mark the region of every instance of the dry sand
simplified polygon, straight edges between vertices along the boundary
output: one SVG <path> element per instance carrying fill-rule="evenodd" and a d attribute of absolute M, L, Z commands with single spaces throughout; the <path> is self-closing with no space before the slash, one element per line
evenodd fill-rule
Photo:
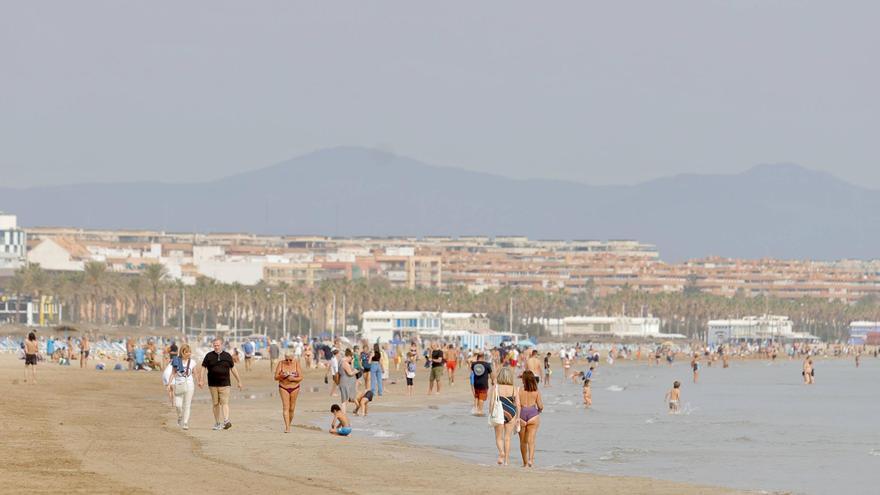
<path fill-rule="evenodd" d="M 184 493 L 217 484 L 225 491 L 245 488 L 266 493 L 413 493 L 476 493 L 490 487 L 504 493 L 697 494 L 741 492 L 633 477 L 612 477 L 539 469 L 474 465 L 425 448 L 412 447 L 398 442 L 354 437 L 338 438 L 325 433 L 332 401 L 319 371 L 309 373 L 299 399 L 295 424 L 302 425 L 290 434 L 282 434 L 280 403 L 266 362 L 257 362 L 256 370 L 243 374 L 245 392 L 234 391 L 231 406 L 232 430 L 211 431 L 213 422 L 207 390 L 196 390 L 189 432 L 180 431 L 157 372 L 100 371 L 40 363 L 38 367 L 38 385 L 23 384 L 23 362 L 10 355 L 0 355 L 0 439 L 0 493 Z M 371 411 L 404 411 L 409 407 L 425 407 L 453 400 L 467 402 L 468 389 L 462 372 L 462 383 L 440 396 L 426 397 L 424 387 L 418 387 L 418 395 L 411 399 L 403 395 L 403 385 L 390 386 L 385 396 L 372 404 Z M 314 421 L 320 421 L 324 431 L 314 431 Z M 519 453 L 514 439 L 512 462 Z"/>

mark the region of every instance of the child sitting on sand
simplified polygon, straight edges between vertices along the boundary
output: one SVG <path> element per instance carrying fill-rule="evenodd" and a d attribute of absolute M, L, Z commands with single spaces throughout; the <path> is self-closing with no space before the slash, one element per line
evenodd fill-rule
<path fill-rule="evenodd" d="M 583 400 L 585 407 L 589 408 L 592 404 L 591 391 L 590 383 L 591 379 L 584 379 L 583 388 Z"/>
<path fill-rule="evenodd" d="M 672 388 L 666 395 L 665 399 L 668 403 L 669 410 L 669 414 L 678 414 L 680 411 L 680 381 L 675 381 Z"/>
<path fill-rule="evenodd" d="M 349 421 L 341 407 L 337 404 L 333 404 L 330 410 L 332 417 L 329 433 L 338 436 L 347 436 L 351 433 L 351 429 Z"/>
<path fill-rule="evenodd" d="M 362 416 L 366 416 L 368 408 L 368 403 L 373 400 L 373 392 L 370 390 L 366 390 L 357 396 L 356 403 L 356 407 L 354 411 L 354 414 Z"/>

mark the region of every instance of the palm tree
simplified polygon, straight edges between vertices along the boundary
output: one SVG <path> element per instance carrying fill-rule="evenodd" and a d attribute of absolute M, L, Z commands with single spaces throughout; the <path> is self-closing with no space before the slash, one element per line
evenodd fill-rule
<path fill-rule="evenodd" d="M 153 263 L 146 266 L 141 276 L 145 278 L 152 291 L 153 296 L 151 310 L 151 326 L 155 328 L 158 308 L 158 304 L 159 290 L 163 282 L 167 275 L 167 271 L 163 264 L 157 263 Z"/>
<path fill-rule="evenodd" d="M 91 291 L 93 310 L 92 316 L 96 323 L 103 323 L 102 315 L 99 315 L 99 303 L 107 284 L 108 274 L 106 265 L 100 262 L 90 261 L 84 265 L 84 275 L 83 282 Z"/>

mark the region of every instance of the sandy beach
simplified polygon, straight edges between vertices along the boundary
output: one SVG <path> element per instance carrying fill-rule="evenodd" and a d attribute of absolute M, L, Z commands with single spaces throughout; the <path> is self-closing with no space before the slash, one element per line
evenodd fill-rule
<path fill-rule="evenodd" d="M 5 399 L 0 406 L 1 456 L 6 460 L 0 467 L 0 493 L 169 493 L 183 486 L 196 487 L 211 483 L 274 492 L 295 490 L 301 493 L 465 493 L 488 486 L 503 488 L 507 493 L 601 493 L 682 494 L 739 493 L 731 490 L 631 477 L 611 477 L 559 471 L 469 464 L 427 448 L 369 438 L 335 438 L 326 433 L 331 401 L 320 371 L 310 372 L 298 404 L 294 432 L 282 434 L 279 402 L 266 362 L 258 362 L 254 370 L 243 374 L 244 392 L 234 392 L 231 407 L 232 430 L 214 432 L 207 390 L 197 390 L 189 432 L 180 431 L 162 387 L 159 372 L 100 371 L 42 363 L 38 368 L 38 385 L 23 384 L 23 363 L 9 354 L 0 356 L 0 388 Z M 453 401 L 467 402 L 468 389 L 463 377 L 461 384 L 440 396 L 426 397 L 422 386 L 413 398 L 405 397 L 402 385 L 390 385 L 384 397 L 373 404 L 372 412 L 390 412 L 435 406 Z M 315 430 L 315 422 L 322 424 L 323 431 Z M 351 418 L 356 428 L 359 418 Z"/>

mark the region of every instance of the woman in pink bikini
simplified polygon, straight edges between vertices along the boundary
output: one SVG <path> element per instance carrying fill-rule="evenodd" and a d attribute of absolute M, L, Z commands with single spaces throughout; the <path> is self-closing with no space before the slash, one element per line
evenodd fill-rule
<path fill-rule="evenodd" d="M 282 403 L 282 410 L 285 427 L 284 433 L 289 433 L 295 410 L 296 402 L 303 377 L 299 362 L 295 359 L 292 351 L 286 350 L 284 356 L 284 360 L 280 361 L 275 370 L 275 379 L 279 384 L 279 393 Z"/>

